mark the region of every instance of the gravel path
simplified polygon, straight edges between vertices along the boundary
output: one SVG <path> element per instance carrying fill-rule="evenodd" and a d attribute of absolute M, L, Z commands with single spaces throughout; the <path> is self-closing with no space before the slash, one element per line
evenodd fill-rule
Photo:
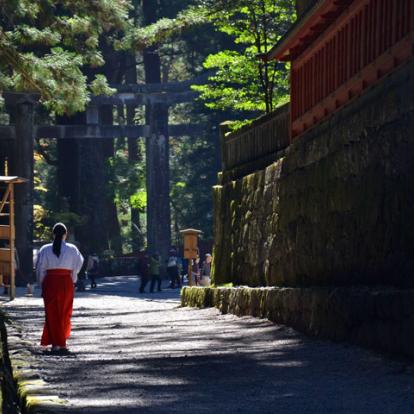
<path fill-rule="evenodd" d="M 105 278 L 96 290 L 76 294 L 72 336 L 69 343 L 73 355 L 60 357 L 45 354 L 38 345 L 43 321 L 43 309 L 41 297 L 21 297 L 4 305 L 11 318 L 23 325 L 25 339 L 30 343 L 29 350 L 41 365 L 41 375 L 53 392 L 68 401 L 68 413 L 149 413 L 178 413 L 182 414 L 211 413 L 295 413 L 399 413 L 414 413 L 414 366 L 405 361 L 395 361 L 355 347 L 307 338 L 291 329 L 250 317 L 238 318 L 231 315 L 220 315 L 216 309 L 197 310 L 179 307 L 178 293 L 167 289 L 162 293 L 138 295 L 136 278 L 131 277 Z"/>

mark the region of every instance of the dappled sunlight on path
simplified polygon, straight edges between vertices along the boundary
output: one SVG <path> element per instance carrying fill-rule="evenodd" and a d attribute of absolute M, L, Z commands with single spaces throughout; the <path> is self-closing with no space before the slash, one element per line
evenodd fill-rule
<path fill-rule="evenodd" d="M 197 310 L 179 307 L 179 292 L 167 289 L 161 293 L 139 295 L 137 279 L 132 277 L 116 277 L 99 280 L 97 290 L 77 293 L 73 318 L 73 332 L 69 344 L 73 354 L 67 357 L 59 357 L 43 354 L 38 344 L 43 320 L 42 298 L 19 298 L 15 301 L 4 305 L 14 320 L 23 325 L 25 338 L 33 355 L 40 363 L 42 376 L 53 390 L 70 403 L 66 412 L 75 413 L 217 413 L 370 413 L 412 413 L 414 406 L 414 382 L 412 366 L 403 361 L 392 361 L 358 348 L 305 338 L 291 329 L 250 317 L 238 318 L 231 315 L 220 315 L 216 309 Z"/>

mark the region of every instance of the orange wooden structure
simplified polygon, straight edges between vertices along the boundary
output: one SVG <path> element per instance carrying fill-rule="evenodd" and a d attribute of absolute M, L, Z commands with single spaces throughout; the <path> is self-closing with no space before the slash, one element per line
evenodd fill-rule
<path fill-rule="evenodd" d="M 291 138 L 296 137 L 315 125 L 362 93 L 365 89 L 378 82 L 386 75 L 414 56 L 414 0 L 321 0 L 315 2 L 314 6 L 298 20 L 284 37 L 264 58 L 291 62 Z"/>
<path fill-rule="evenodd" d="M 28 180 L 14 176 L 0 176 L 0 188 L 1 192 L 0 199 L 0 217 L 1 221 L 0 230 L 0 241 L 6 245 L 0 248 L 0 282 L 9 289 L 10 300 L 15 299 L 15 268 L 16 264 L 15 241 L 14 202 L 14 185 L 17 184 L 26 182 Z"/>

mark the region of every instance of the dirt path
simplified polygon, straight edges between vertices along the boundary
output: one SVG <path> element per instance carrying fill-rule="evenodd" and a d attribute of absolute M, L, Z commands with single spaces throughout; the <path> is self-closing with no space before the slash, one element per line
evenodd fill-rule
<path fill-rule="evenodd" d="M 70 342 L 71 356 L 59 357 L 44 354 L 38 344 L 43 320 L 42 299 L 21 297 L 4 305 L 11 318 L 23 325 L 23 332 L 30 351 L 41 367 L 40 374 L 54 393 L 68 401 L 67 413 L 178 413 L 182 414 L 211 413 L 364 413 L 410 413 L 414 413 L 414 366 L 402 361 L 394 361 L 349 345 L 339 345 L 307 338 L 290 329 L 249 317 L 239 318 L 229 315 L 220 315 L 215 309 L 197 310 L 179 307 L 178 292 L 168 291 L 151 295 L 138 295 L 136 278 L 107 278 L 96 290 L 77 294 L 73 320 L 73 333 Z"/>

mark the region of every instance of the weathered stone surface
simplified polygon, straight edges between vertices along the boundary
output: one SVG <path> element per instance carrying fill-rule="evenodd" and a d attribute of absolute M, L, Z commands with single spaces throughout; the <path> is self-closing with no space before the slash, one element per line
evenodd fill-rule
<path fill-rule="evenodd" d="M 231 288 L 214 288 L 184 287 L 181 294 L 181 306 L 200 307 L 216 307 L 223 313 L 231 313 L 241 316 L 247 315 L 269 319 L 274 322 L 288 325 L 307 334 L 339 341 L 347 340 L 366 347 L 413 357 L 414 353 L 414 301 L 414 289 L 405 290 L 390 288 L 329 288 L 325 287 L 307 288 L 251 288 L 247 287 Z"/>
<path fill-rule="evenodd" d="M 0 383 L 4 392 L 6 397 L 3 407 L 7 412 L 20 412 L 28 414 L 59 414 L 65 405 L 65 401 L 56 396 L 51 394 L 46 382 L 42 380 L 39 374 L 39 364 L 28 349 L 32 348 L 32 343 L 23 339 L 23 334 L 20 326 L 16 325 L 0 311 L 0 330 L 2 334 L 0 339 L 0 357 L 3 370 L 0 376 Z M 4 384 L 1 383 L 4 377 Z"/>
<path fill-rule="evenodd" d="M 226 173 L 222 175 L 222 185 L 214 187 L 215 217 L 215 241 L 213 275 L 216 285 L 232 282 L 237 285 L 262 286 L 342 286 L 359 284 L 374 285 L 414 286 L 414 280 L 414 152 L 414 62 L 412 62 L 314 129 L 295 140 L 276 162 L 263 169 L 234 181 L 226 180 Z"/>

